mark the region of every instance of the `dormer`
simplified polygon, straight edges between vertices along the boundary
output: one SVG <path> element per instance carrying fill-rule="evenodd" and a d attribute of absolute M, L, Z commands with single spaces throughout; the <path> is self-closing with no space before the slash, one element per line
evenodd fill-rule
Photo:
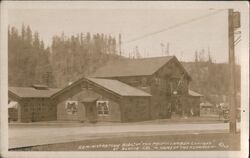
<path fill-rule="evenodd" d="M 34 85 L 30 86 L 37 90 L 48 90 L 50 88 L 46 85 L 32 84 Z"/>

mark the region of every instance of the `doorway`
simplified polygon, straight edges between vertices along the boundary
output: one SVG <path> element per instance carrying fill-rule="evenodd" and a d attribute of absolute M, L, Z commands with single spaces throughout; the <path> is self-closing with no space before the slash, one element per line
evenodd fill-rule
<path fill-rule="evenodd" d="M 88 122 L 95 123 L 97 122 L 97 110 L 96 103 L 97 99 L 95 98 L 90 98 L 92 99 L 88 98 L 88 99 L 85 98 L 82 102 L 84 105 L 85 109 L 85 113 L 86 119 Z"/>

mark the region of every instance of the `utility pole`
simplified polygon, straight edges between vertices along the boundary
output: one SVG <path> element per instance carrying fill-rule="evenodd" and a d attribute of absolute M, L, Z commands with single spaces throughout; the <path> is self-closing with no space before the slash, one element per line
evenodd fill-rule
<path fill-rule="evenodd" d="M 166 51 L 166 55 L 169 56 L 169 43 L 168 41 Z"/>
<path fill-rule="evenodd" d="M 164 55 L 165 51 L 164 47 L 165 49 L 165 45 L 162 43 L 160 43 L 162 54 L 163 57 Z"/>
<path fill-rule="evenodd" d="M 230 133 L 235 134 L 237 130 L 236 123 L 236 89 L 235 70 L 235 54 L 234 49 L 235 51 L 234 44 L 234 31 L 235 29 L 240 27 L 240 16 L 239 12 L 234 12 L 233 9 L 229 9 L 228 12 L 228 26 L 229 44 L 229 58 L 230 76 L 230 90 L 229 94 L 230 112 L 230 118 L 229 129 Z"/>

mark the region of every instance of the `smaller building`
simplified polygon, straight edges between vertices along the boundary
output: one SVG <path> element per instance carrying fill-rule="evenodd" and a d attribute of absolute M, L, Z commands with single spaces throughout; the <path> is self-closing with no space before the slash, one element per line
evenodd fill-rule
<path fill-rule="evenodd" d="M 189 101 L 188 105 L 190 105 L 189 110 L 190 108 L 190 112 L 189 114 L 193 116 L 200 116 L 200 106 L 201 98 L 204 96 L 200 94 L 191 90 L 188 90 Z"/>
<path fill-rule="evenodd" d="M 204 102 L 203 102 L 200 104 L 201 112 L 205 114 L 210 114 L 216 112 L 214 111 L 215 109 L 215 105 L 214 105 L 211 103 L 207 101 L 206 101 Z"/>
<path fill-rule="evenodd" d="M 53 89 L 43 85 L 34 85 L 30 87 L 9 87 L 8 93 L 9 97 L 9 100 L 12 101 L 18 102 L 18 106 L 16 112 L 18 114 L 13 114 L 13 108 L 9 108 L 9 113 L 12 114 L 8 116 L 10 120 L 16 120 L 16 116 L 17 117 L 17 121 L 22 122 L 26 122 L 45 121 L 56 120 L 56 106 L 50 97 L 55 93 L 59 91 L 61 89 Z"/>
<path fill-rule="evenodd" d="M 117 80 L 108 79 L 86 78 L 82 78 L 54 94 L 52 97 L 53 100 L 58 103 L 57 110 L 57 116 L 58 120 L 74 120 L 92 122 L 103 122 L 107 121 L 112 122 L 128 122 L 150 120 L 150 99 L 151 95 L 143 91 L 128 85 Z M 70 109 L 76 109 L 77 113 L 72 113 Z M 71 108 L 71 106 L 74 103 L 75 108 Z"/>
<path fill-rule="evenodd" d="M 12 121 L 17 121 L 18 117 L 18 102 L 13 101 L 9 101 L 8 106 L 8 118 L 9 122 Z"/>

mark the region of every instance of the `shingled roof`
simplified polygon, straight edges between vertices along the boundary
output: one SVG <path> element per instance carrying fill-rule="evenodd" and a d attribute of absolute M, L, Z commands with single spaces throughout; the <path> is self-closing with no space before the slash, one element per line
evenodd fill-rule
<path fill-rule="evenodd" d="M 33 87 L 9 87 L 9 93 L 16 95 L 17 97 L 24 98 L 46 98 L 50 97 L 55 93 L 59 91 L 61 89 L 54 89 L 50 88 L 46 89 L 36 89 Z"/>
<path fill-rule="evenodd" d="M 140 59 L 122 59 L 107 63 L 104 67 L 102 67 L 95 72 L 95 73 L 90 76 L 92 77 L 113 77 L 132 76 L 144 76 L 151 75 L 161 68 L 163 66 L 172 59 L 176 57 L 173 56 L 167 56 L 163 57 L 144 58 Z"/>
<path fill-rule="evenodd" d="M 96 84 L 102 88 L 109 90 L 121 96 L 151 96 L 150 94 L 138 89 L 121 82 L 117 80 L 107 79 L 89 78 L 85 78 L 89 81 L 95 84 Z"/>

